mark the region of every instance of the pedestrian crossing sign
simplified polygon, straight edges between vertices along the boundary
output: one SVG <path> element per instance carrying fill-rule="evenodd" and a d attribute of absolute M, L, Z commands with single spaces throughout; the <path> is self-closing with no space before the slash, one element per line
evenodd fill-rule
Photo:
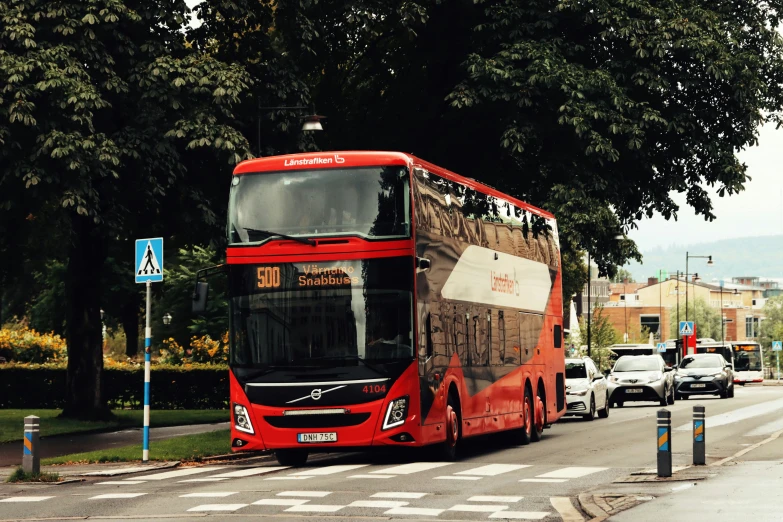
<path fill-rule="evenodd" d="M 666 350 L 666 343 L 664 342 L 661 342 L 657 343 L 657 351 L 660 352 L 665 352 Z"/>
<path fill-rule="evenodd" d="M 135 245 L 135 283 L 163 282 L 163 238 L 150 238 L 148 239 L 137 239 Z"/>
<path fill-rule="evenodd" d="M 773 351 L 783 351 L 783 342 L 779 341 L 773 341 L 772 346 Z"/>
<path fill-rule="evenodd" d="M 688 336 L 693 335 L 694 329 L 694 321 L 679 321 L 679 334 L 682 336 Z"/>

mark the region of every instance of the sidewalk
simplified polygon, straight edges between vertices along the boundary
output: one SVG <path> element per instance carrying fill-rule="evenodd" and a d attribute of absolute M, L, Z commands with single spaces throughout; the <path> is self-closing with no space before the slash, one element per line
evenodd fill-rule
<path fill-rule="evenodd" d="M 134 428 L 114 432 L 98 433 L 80 433 L 61 435 L 41 438 L 41 459 L 76 453 L 113 448 L 142 443 L 142 428 Z M 230 428 L 230 422 L 212 424 L 202 424 L 154 428 L 150 428 L 150 440 L 152 441 L 187 435 L 216 431 Z M 21 441 L 0 444 L 0 467 L 19 465 L 22 461 L 23 446 Z"/>
<path fill-rule="evenodd" d="M 783 488 L 783 461 L 761 462 L 740 462 L 734 465 L 712 468 L 717 474 L 703 481 L 672 484 L 666 493 L 661 496 L 608 518 L 611 522 L 640 522 L 665 520 L 669 522 L 692 522 L 696 520 L 743 521 L 751 520 L 755 522 L 779 522 L 783 517 L 779 493 Z"/>

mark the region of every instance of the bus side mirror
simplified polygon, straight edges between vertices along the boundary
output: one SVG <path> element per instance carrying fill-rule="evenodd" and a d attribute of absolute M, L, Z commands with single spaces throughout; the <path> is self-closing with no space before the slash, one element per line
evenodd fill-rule
<path fill-rule="evenodd" d="M 421 270 L 426 270 L 430 268 L 431 266 L 431 260 L 430 260 L 426 258 L 418 257 L 416 258 L 417 268 Z"/>
<path fill-rule="evenodd" d="M 208 296 L 208 283 L 204 282 L 196 282 L 194 292 L 192 298 L 192 312 L 196 314 L 205 312 L 206 311 Z"/>

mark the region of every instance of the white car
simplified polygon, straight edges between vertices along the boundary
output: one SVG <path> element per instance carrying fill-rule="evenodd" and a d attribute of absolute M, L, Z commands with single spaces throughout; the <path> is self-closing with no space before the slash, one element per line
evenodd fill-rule
<path fill-rule="evenodd" d="M 604 375 L 600 373 L 594 362 L 588 357 L 582 358 L 569 358 L 565 359 L 566 377 L 566 390 L 567 410 L 566 415 L 581 415 L 584 420 L 591 421 L 595 418 L 596 411 L 599 417 L 608 418 L 610 406 L 607 381 Z"/>

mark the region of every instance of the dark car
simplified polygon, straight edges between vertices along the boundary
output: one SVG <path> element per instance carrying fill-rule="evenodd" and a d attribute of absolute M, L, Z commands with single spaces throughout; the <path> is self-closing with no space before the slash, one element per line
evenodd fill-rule
<path fill-rule="evenodd" d="M 686 399 L 692 395 L 718 395 L 722 398 L 734 397 L 734 379 L 731 365 L 720 354 L 695 354 L 684 357 L 675 374 L 675 394 L 678 399 Z"/>

